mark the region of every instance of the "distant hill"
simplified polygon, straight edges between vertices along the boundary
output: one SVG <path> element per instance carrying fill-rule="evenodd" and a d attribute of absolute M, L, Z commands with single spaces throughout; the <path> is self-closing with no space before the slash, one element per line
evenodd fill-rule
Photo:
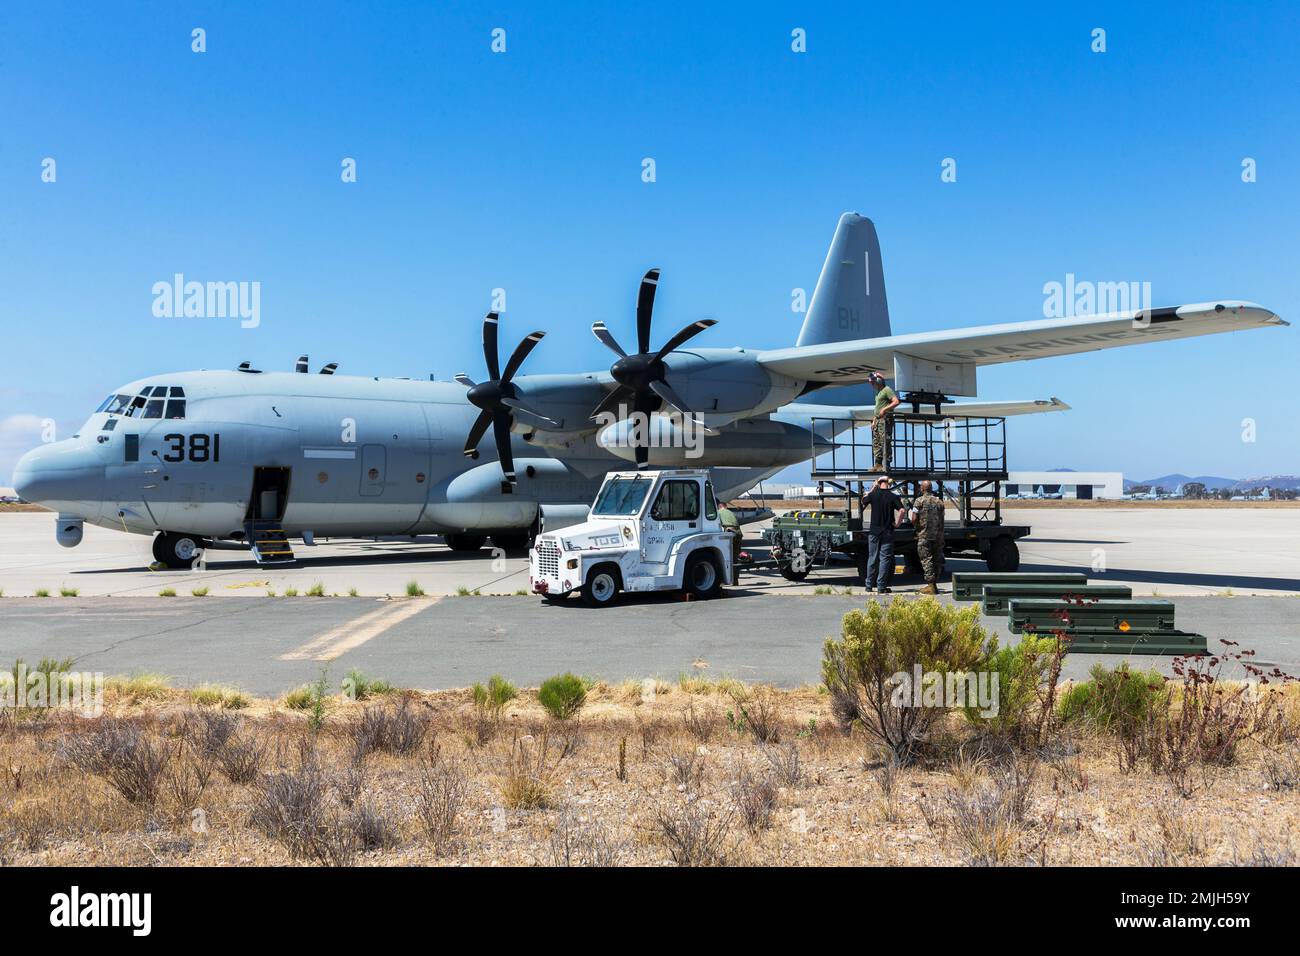
<path fill-rule="evenodd" d="M 1172 493 L 1178 486 L 1191 482 L 1199 482 L 1211 490 L 1226 488 L 1235 491 L 1248 491 L 1255 488 L 1266 487 L 1281 490 L 1291 490 L 1300 489 L 1300 476 L 1289 475 L 1267 476 L 1239 479 L 1216 476 L 1192 476 L 1176 473 L 1150 479 L 1140 480 L 1124 479 L 1124 490 L 1129 491 L 1132 487 L 1137 485 L 1162 487 Z"/>

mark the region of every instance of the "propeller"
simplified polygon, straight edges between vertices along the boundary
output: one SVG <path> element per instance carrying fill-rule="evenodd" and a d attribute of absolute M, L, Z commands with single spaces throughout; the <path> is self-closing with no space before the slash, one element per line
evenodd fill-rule
<path fill-rule="evenodd" d="M 519 342 L 502 372 L 498 360 L 498 312 L 489 312 L 485 318 L 483 328 L 484 355 L 489 377 L 487 381 L 476 383 L 463 372 L 456 375 L 454 380 L 467 387 L 467 399 L 481 410 L 468 434 L 463 453 L 474 460 L 479 457 L 477 445 L 491 425 L 503 476 L 502 493 L 511 493 L 516 482 L 510 440 L 510 434 L 515 412 L 520 411 L 544 423 L 558 427 L 557 423 L 521 401 L 512 379 L 528 355 L 546 333 L 539 331 L 532 332 Z"/>
<path fill-rule="evenodd" d="M 596 338 L 619 357 L 609 370 L 618 386 L 605 397 L 591 414 L 593 419 L 631 404 L 633 412 L 648 416 L 665 404 L 675 409 L 688 419 L 698 420 L 697 416 L 667 382 L 665 376 L 668 370 L 663 361 L 664 357 L 704 330 L 716 324 L 712 319 L 699 320 L 684 327 L 655 352 L 651 352 L 650 339 L 653 306 L 660 270 L 651 268 L 643 277 L 639 290 L 636 311 L 638 352 L 628 355 L 602 322 L 593 323 L 592 330 Z M 639 442 L 635 451 L 637 468 L 644 468 L 648 463 L 649 447 Z"/>

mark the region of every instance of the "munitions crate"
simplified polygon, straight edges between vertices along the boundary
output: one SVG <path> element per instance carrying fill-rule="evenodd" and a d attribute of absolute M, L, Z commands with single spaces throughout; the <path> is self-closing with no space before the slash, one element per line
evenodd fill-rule
<path fill-rule="evenodd" d="M 1110 584 L 1061 584 L 1017 583 L 1005 584 L 999 583 L 985 583 L 982 594 L 982 614 L 1002 617 L 1008 613 L 1009 602 L 1013 599 L 1048 599 L 1079 598 L 1085 601 L 1106 599 L 1113 600 L 1127 600 L 1132 598 L 1132 588 L 1126 585 Z"/>
<path fill-rule="evenodd" d="M 1068 653 L 1125 654 L 1171 656 L 1190 656 L 1207 653 L 1208 649 L 1207 639 L 1202 635 L 1174 630 L 1163 630 L 1154 632 L 1131 634 L 1093 632 L 1078 632 L 1069 635 Z"/>
<path fill-rule="evenodd" d="M 1008 627 L 1014 633 L 1029 631 L 1045 632 L 1063 630 L 1069 633 L 1092 632 L 1110 633 L 1120 637 L 1124 635 L 1174 630 L 1174 605 L 1170 601 L 1158 599 L 1126 600 L 1103 600 L 1087 603 L 1078 603 L 1066 600 L 1034 599 L 1012 599 L 1009 606 Z"/>
<path fill-rule="evenodd" d="M 842 511 L 818 510 L 788 512 L 778 515 L 772 521 L 770 527 L 774 530 L 806 530 L 847 531 L 849 526 L 847 513 Z"/>
<path fill-rule="evenodd" d="M 957 572 L 952 575 L 953 595 L 955 601 L 978 601 L 982 599 L 984 584 L 1063 584 L 1081 586 L 1087 584 L 1087 577 L 1085 573 L 1067 572 Z"/>

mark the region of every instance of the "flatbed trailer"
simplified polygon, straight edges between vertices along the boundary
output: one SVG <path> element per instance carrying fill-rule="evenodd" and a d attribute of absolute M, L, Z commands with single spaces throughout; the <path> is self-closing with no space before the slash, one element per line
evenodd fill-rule
<path fill-rule="evenodd" d="M 894 414 L 888 470 L 896 491 L 907 503 L 918 494 L 917 486 L 922 479 L 935 482 L 941 495 L 956 507 L 957 521 L 945 521 L 944 555 L 950 557 L 973 557 L 984 560 L 990 572 L 1015 572 L 1019 566 L 1018 540 L 1031 534 L 1030 526 L 1004 524 L 1001 515 L 1001 484 L 1007 477 L 1003 418 L 911 413 Z M 819 510 L 779 514 L 764 533 L 779 572 L 789 580 L 802 581 L 812 570 L 829 565 L 835 554 L 853 559 L 861 576 L 865 574 L 869 544 L 860 499 L 879 475 L 869 469 L 872 463 L 870 439 L 860 443 L 857 431 L 864 423 L 838 419 L 812 418 L 812 477 L 818 480 Z M 914 528 L 907 522 L 895 529 L 894 553 L 910 573 L 921 571 Z"/>

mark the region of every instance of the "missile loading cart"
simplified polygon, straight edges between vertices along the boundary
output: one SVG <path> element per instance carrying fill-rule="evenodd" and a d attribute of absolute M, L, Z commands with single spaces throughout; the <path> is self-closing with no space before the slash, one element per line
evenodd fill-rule
<path fill-rule="evenodd" d="M 1001 483 L 1006 480 L 1005 418 L 925 414 L 916 405 L 913 412 L 894 413 L 887 473 L 894 481 L 896 493 L 907 503 L 917 495 L 920 480 L 933 480 L 946 503 L 956 507 L 957 520 L 945 522 L 945 555 L 979 557 L 992 572 L 1015 572 L 1019 566 L 1018 539 L 1030 534 L 1029 526 L 1004 524 L 1001 513 Z M 788 512 L 776 517 L 764 534 L 777 569 L 787 580 L 800 581 L 837 558 L 852 559 L 863 576 L 869 551 L 861 498 L 881 473 L 872 471 L 871 436 L 861 421 L 813 417 L 812 421 L 812 477 L 818 481 L 819 508 L 815 510 Z M 920 572 L 913 527 L 906 522 L 895 530 L 894 553 L 910 572 Z"/>

